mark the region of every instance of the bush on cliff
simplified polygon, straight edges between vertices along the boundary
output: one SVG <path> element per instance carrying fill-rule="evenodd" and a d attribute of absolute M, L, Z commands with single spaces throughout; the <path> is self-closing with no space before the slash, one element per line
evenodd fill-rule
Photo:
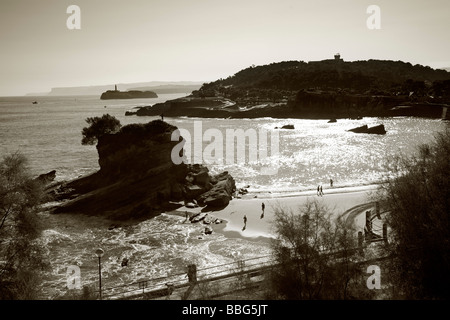
<path fill-rule="evenodd" d="M 105 134 L 109 134 L 118 132 L 121 127 L 120 121 L 116 118 L 108 114 L 105 114 L 101 117 L 90 117 L 85 120 L 90 126 L 82 128 L 82 139 L 81 143 L 84 145 L 91 145 L 95 144 L 98 140 L 98 138 Z"/>
<path fill-rule="evenodd" d="M 120 133 L 122 134 L 141 135 L 145 134 L 155 136 L 159 135 L 164 133 L 171 132 L 177 128 L 161 120 L 155 120 L 148 123 L 142 124 L 130 124 L 125 126 L 120 129 Z"/>

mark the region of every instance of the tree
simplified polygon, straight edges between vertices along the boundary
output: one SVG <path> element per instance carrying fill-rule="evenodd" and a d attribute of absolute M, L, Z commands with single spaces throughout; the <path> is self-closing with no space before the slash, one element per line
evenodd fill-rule
<path fill-rule="evenodd" d="M 108 114 L 105 114 L 101 117 L 90 117 L 85 120 L 90 126 L 82 128 L 82 135 L 83 137 L 81 143 L 84 145 L 91 145 L 95 144 L 102 135 L 106 134 L 110 134 L 118 132 L 121 127 L 120 121 L 116 118 Z"/>
<path fill-rule="evenodd" d="M 39 234 L 39 226 L 35 211 L 44 197 L 43 187 L 42 183 L 35 179 L 31 179 L 26 167 L 27 159 L 19 152 L 5 157 L 0 163 L 0 288 L 0 299 L 32 299 L 37 297 L 40 271 L 45 267 L 42 259 L 41 246 L 37 243 L 36 239 Z"/>
<path fill-rule="evenodd" d="M 271 288 L 275 296 L 269 298 L 296 299 L 345 299 L 357 297 L 363 297 L 357 292 L 361 286 L 360 276 L 362 272 L 358 266 L 358 258 L 355 254 L 357 245 L 353 223 L 345 221 L 342 217 L 333 221 L 332 216 L 324 205 L 316 201 L 308 201 L 302 209 L 297 213 L 279 207 L 275 209 L 275 229 L 277 236 L 277 240 L 273 242 L 273 252 L 277 263 L 270 274 Z"/>
<path fill-rule="evenodd" d="M 391 170 L 392 176 L 387 177 L 378 196 L 382 208 L 387 212 L 387 222 L 390 227 L 392 240 L 386 249 L 392 256 L 389 272 L 398 296 L 410 299 L 446 299 L 450 298 L 449 288 L 450 284 L 450 181 L 450 129 L 436 135 L 436 140 L 432 143 L 419 146 L 417 155 L 409 157 L 397 157 L 393 163 Z"/>

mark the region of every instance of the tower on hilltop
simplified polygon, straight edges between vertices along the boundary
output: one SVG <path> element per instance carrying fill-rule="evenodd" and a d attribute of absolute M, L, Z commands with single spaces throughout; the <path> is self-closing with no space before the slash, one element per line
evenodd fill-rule
<path fill-rule="evenodd" d="M 336 53 L 334 56 L 334 60 L 337 62 L 343 61 L 344 60 L 340 57 L 340 53 Z"/>

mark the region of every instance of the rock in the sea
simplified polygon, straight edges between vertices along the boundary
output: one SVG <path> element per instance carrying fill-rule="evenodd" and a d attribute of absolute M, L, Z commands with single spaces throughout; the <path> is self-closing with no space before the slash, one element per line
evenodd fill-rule
<path fill-rule="evenodd" d="M 386 132 L 385 128 L 383 124 L 372 127 L 367 127 L 369 126 L 365 125 L 348 130 L 349 131 L 356 133 L 378 134 L 386 134 L 387 130 Z"/>
<path fill-rule="evenodd" d="M 48 173 L 39 175 L 36 179 L 36 180 L 46 184 L 52 182 L 56 177 L 56 170 L 53 170 L 49 172 Z"/>
<path fill-rule="evenodd" d="M 367 125 L 362 125 L 364 126 L 360 126 L 349 130 L 348 131 L 356 133 L 367 133 L 368 127 Z"/>
<path fill-rule="evenodd" d="M 372 134 L 386 134 L 387 132 L 383 124 L 372 127 L 369 127 L 367 131 L 367 133 Z"/>
<path fill-rule="evenodd" d="M 331 119 L 327 122 L 330 123 L 334 123 L 338 121 L 334 118 L 332 119 Z"/>
<path fill-rule="evenodd" d="M 156 93 L 152 91 L 143 91 L 135 90 L 125 91 L 109 90 L 107 91 L 102 93 L 100 98 L 101 100 L 112 99 L 127 99 L 146 98 L 156 98 L 158 97 Z"/>
<path fill-rule="evenodd" d="M 285 125 L 280 128 L 282 129 L 295 129 L 294 125 L 290 124 L 286 125 Z"/>

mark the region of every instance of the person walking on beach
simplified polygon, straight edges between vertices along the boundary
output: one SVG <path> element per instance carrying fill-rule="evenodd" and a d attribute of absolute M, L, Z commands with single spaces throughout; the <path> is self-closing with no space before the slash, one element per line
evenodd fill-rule
<path fill-rule="evenodd" d="M 265 205 L 263 201 L 262 206 L 262 213 L 260 217 L 261 219 L 265 217 L 264 216 Z"/>
<path fill-rule="evenodd" d="M 317 190 L 317 195 L 320 196 L 320 185 L 318 185 Z"/>
<path fill-rule="evenodd" d="M 334 180 L 330 179 L 330 187 L 333 187 L 333 181 Z"/>
<path fill-rule="evenodd" d="M 324 195 L 322 187 L 322 185 L 320 185 L 320 195 L 323 196 Z"/>
<path fill-rule="evenodd" d="M 243 218 L 244 222 L 244 224 L 245 226 L 247 222 L 247 218 L 245 214 Z"/>

